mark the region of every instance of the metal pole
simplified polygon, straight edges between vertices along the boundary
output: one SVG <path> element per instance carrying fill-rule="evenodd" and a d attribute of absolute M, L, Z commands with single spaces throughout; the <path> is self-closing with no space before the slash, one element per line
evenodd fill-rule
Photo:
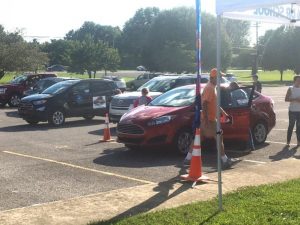
<path fill-rule="evenodd" d="M 258 51 L 258 22 L 256 22 L 256 62 L 255 60 L 256 65 L 255 63 L 256 69 L 256 74 L 258 71 L 258 54 L 259 56 Z"/>
<path fill-rule="evenodd" d="M 217 17 L 217 69 L 218 73 L 217 80 L 217 106 L 216 104 L 217 110 L 217 133 L 218 131 L 217 138 L 217 154 L 218 154 L 217 158 L 218 174 L 218 197 L 219 207 L 219 211 L 223 211 L 222 204 L 222 185 L 221 166 L 221 139 L 219 131 L 221 130 L 220 121 L 220 112 L 221 114 L 220 105 L 220 82 L 221 76 L 220 78 L 221 72 L 220 74 L 221 68 L 221 39 L 220 35 L 221 23 L 221 17 L 219 14 Z"/>

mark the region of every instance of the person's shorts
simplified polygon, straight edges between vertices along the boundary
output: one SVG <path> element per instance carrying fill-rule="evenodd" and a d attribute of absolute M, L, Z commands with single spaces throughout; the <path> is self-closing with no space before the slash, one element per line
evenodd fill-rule
<path fill-rule="evenodd" d="M 200 126 L 201 131 L 201 135 L 203 135 L 203 137 L 208 138 L 216 138 L 216 121 L 209 121 L 208 124 L 204 125 L 203 121 L 202 123 L 201 121 L 201 128 Z"/>

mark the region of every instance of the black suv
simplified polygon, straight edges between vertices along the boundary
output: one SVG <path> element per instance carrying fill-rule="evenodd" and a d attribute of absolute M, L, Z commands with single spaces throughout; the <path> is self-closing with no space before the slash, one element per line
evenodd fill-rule
<path fill-rule="evenodd" d="M 104 116 L 108 109 L 109 103 L 113 95 L 117 93 L 118 88 L 114 82 L 110 80 L 100 79 L 87 79 L 85 80 L 73 80 L 63 81 L 55 84 L 45 90 L 40 94 L 32 95 L 22 98 L 18 110 L 20 116 L 30 124 L 35 124 L 41 121 L 47 121 L 55 126 L 59 126 L 64 123 L 66 117 L 83 117 L 86 119 L 91 119 L 95 116 Z"/>

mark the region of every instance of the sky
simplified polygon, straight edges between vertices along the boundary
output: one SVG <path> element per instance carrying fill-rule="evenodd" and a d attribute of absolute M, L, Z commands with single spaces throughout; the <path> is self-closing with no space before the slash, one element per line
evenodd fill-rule
<path fill-rule="evenodd" d="M 195 6 L 195 0 L 114 0 L 39 0 L 0 0 L 0 6 L 1 10 L 0 17 L 0 23 L 8 32 L 12 32 L 16 30 L 20 30 L 27 41 L 35 37 L 41 42 L 51 39 L 63 38 L 68 31 L 80 28 L 85 21 L 91 21 L 101 25 L 105 25 L 118 26 L 122 28 L 126 21 L 133 17 L 136 11 L 141 8 L 150 7 L 157 7 L 161 9 L 169 9 L 182 6 L 193 7 Z M 202 0 L 202 10 L 213 14 L 215 1 L 213 0 Z"/>

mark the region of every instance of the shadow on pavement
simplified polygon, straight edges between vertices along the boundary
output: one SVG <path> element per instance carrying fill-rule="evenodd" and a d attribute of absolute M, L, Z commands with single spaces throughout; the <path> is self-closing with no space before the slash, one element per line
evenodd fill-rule
<path fill-rule="evenodd" d="M 289 146 L 284 146 L 282 150 L 278 152 L 274 155 L 273 156 L 269 156 L 270 159 L 272 159 L 272 161 L 278 161 L 283 159 L 287 159 L 293 157 L 297 151 L 298 146 L 296 146 L 290 149 Z"/>
<path fill-rule="evenodd" d="M 2 127 L 0 128 L 0 132 L 17 132 L 36 131 L 45 131 L 54 129 L 69 128 L 87 126 L 93 126 L 102 123 L 104 123 L 104 120 L 78 120 L 74 121 L 66 121 L 64 125 L 60 127 L 54 127 L 47 123 L 41 123 L 34 125 L 27 124 L 24 120 L 24 123 L 26 124 L 12 126 Z"/>
<path fill-rule="evenodd" d="M 155 187 L 152 189 L 157 193 L 153 196 L 145 201 L 131 208 L 111 219 L 107 221 L 104 221 L 96 224 L 111 224 L 112 222 L 116 223 L 124 218 L 139 214 L 148 212 L 157 207 L 166 201 L 184 192 L 190 188 L 191 188 L 191 184 L 189 183 L 184 182 L 180 187 L 173 192 L 170 191 L 174 189 L 174 184 L 178 184 L 178 181 L 179 177 L 175 177 L 167 181 L 161 182 Z"/>
<path fill-rule="evenodd" d="M 17 110 L 15 111 L 13 111 L 5 112 L 6 116 L 11 117 L 20 118 L 20 117 Z"/>
<path fill-rule="evenodd" d="M 104 126 L 106 126 L 102 124 L 98 124 L 101 125 L 98 130 L 96 130 L 88 132 L 89 134 L 96 135 L 103 135 L 104 131 Z M 117 134 L 116 127 L 112 127 L 114 128 L 110 128 L 111 137 L 112 136 L 116 136 Z M 104 121 L 103 122 L 104 124 Z"/>

